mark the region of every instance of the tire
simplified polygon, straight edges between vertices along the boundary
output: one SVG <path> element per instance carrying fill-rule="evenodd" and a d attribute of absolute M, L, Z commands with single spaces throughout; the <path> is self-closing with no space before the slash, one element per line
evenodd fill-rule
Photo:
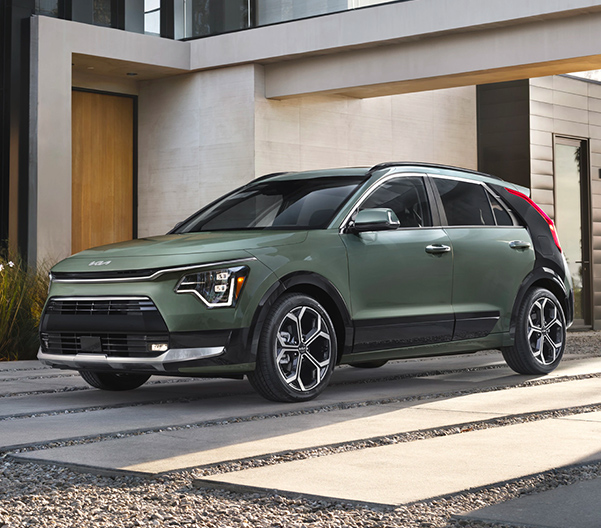
<path fill-rule="evenodd" d="M 328 383 L 336 361 L 337 343 L 336 333 L 329 314 L 315 299 L 303 294 L 292 293 L 281 296 L 272 306 L 261 330 L 255 371 L 248 374 L 249 380 L 256 391 L 266 399 L 281 402 L 301 402 L 313 399 L 323 391 Z"/>
<path fill-rule="evenodd" d="M 373 360 L 371 361 L 366 361 L 353 363 L 349 363 L 350 366 L 357 368 L 372 369 L 379 368 L 385 365 L 388 361 L 386 360 Z"/>
<path fill-rule="evenodd" d="M 150 375 L 144 374 L 120 373 L 111 373 L 87 371 L 79 371 L 81 377 L 90 385 L 95 388 L 111 391 L 122 391 L 136 389 L 145 383 L 150 377 Z"/>
<path fill-rule="evenodd" d="M 543 288 L 534 288 L 527 293 L 518 310 L 516 322 L 514 345 L 502 349 L 503 357 L 511 369 L 520 374 L 535 375 L 548 374 L 557 367 L 563 355 L 566 341 L 566 325 L 564 313 L 560 303 L 553 293 Z"/>

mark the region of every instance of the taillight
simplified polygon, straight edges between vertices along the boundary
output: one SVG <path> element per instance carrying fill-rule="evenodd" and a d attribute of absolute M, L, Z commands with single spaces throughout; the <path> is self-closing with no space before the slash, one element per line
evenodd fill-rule
<path fill-rule="evenodd" d="M 548 215 L 532 200 L 526 195 L 518 191 L 509 188 L 505 188 L 505 190 L 512 194 L 521 198 L 528 202 L 544 219 L 547 223 L 552 234 L 554 242 L 558 249 L 562 251 L 554 223 Z"/>

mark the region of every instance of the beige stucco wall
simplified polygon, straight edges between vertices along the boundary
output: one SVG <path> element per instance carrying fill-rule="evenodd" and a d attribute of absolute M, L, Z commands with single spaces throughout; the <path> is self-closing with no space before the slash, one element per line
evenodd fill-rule
<path fill-rule="evenodd" d="M 139 216 L 138 233 L 140 237 L 164 233 L 185 217 L 226 192 L 264 173 L 334 167 L 373 165 L 380 162 L 411 160 L 451 164 L 471 168 L 477 167 L 475 87 L 470 87 L 361 100 L 342 96 L 314 96 L 275 101 L 264 98 L 263 67 L 249 65 L 177 76 L 172 78 L 141 83 L 139 94 Z"/>
<path fill-rule="evenodd" d="M 164 233 L 196 210 L 226 192 L 254 178 L 254 85 L 255 67 L 251 65 L 176 76 L 164 80 L 141 82 L 139 96 L 138 233 L 140 237 Z"/>
<path fill-rule="evenodd" d="M 288 170 L 304 170 L 329 167 L 373 165 L 385 161 L 421 161 L 448 164 L 477 169 L 475 86 L 411 94 L 364 99 L 359 99 L 342 96 L 309 96 L 278 101 L 266 99 L 259 88 L 256 103 L 256 153 L 255 166 L 257 175 L 270 172 Z"/>

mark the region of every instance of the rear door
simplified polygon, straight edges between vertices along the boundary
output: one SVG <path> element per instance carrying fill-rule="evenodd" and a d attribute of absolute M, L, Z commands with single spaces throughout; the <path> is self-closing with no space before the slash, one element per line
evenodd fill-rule
<path fill-rule="evenodd" d="M 449 237 L 441 227 L 433 226 L 432 215 L 424 177 L 419 175 L 403 175 L 389 177 L 381 181 L 360 201 L 356 210 L 375 208 L 391 208 L 400 220 L 400 229 L 354 234 L 349 232 L 341 234 L 348 253 L 352 314 L 356 326 L 354 351 L 358 353 L 373 350 L 391 350 L 404 347 L 452 340 L 454 317 L 451 303 L 453 256 Z"/>
<path fill-rule="evenodd" d="M 492 332 L 508 331 L 513 306 L 519 287 L 534 265 L 535 255 L 530 236 L 526 228 L 519 225 L 512 213 L 492 190 L 482 183 L 436 176 L 432 178 L 433 186 L 439 193 L 441 209 L 441 221 L 453 247 L 454 257 L 452 300 L 456 321 L 453 339 L 457 340 L 483 337 Z"/>

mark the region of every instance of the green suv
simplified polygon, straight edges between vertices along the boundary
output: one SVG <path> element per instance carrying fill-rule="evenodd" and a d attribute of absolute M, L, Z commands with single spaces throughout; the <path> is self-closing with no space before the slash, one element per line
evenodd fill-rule
<path fill-rule="evenodd" d="M 41 319 L 39 360 L 50 366 L 77 370 L 90 385 L 105 390 L 130 390 L 143 384 L 152 375 L 247 378 L 262 396 L 275 401 L 304 401 L 316 397 L 327 385 L 336 364 L 375 368 L 393 359 L 473 352 L 489 348 L 500 348 L 509 367 L 522 374 L 546 374 L 558 366 L 564 351 L 567 328 L 573 320 L 573 298 L 571 281 L 552 220 L 527 196 L 528 190 L 485 174 L 449 167 L 416 163 L 386 163 L 372 167 L 271 174 L 255 180 L 208 205 L 164 235 L 90 249 L 63 260 L 52 269 L 49 296 Z"/>

